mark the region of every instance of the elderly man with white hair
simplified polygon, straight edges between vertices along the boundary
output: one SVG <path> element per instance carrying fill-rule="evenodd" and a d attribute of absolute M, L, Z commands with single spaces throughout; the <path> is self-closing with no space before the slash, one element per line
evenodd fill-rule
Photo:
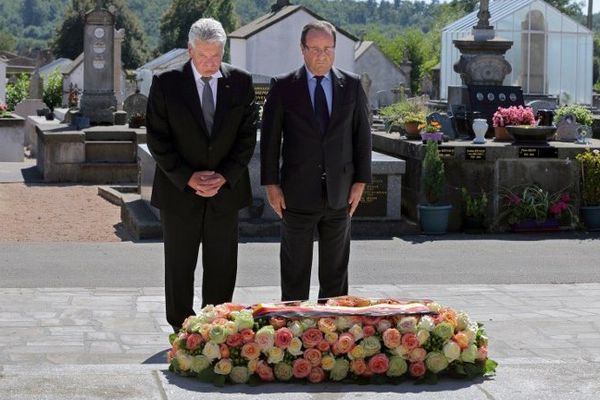
<path fill-rule="evenodd" d="M 177 333 L 186 317 L 193 315 L 194 277 L 200 246 L 202 244 L 202 306 L 232 301 L 237 269 L 238 233 L 238 210 L 250 204 L 252 200 L 248 167 L 256 142 L 257 111 L 251 77 L 248 73 L 222 62 L 226 37 L 222 24 L 213 19 L 203 18 L 194 23 L 189 32 L 188 50 L 191 59 L 179 69 L 168 71 L 154 77 L 149 95 L 147 114 L 147 143 L 157 165 L 154 181 L 151 203 L 159 209 L 163 231 L 165 266 L 165 288 L 167 320 Z"/>

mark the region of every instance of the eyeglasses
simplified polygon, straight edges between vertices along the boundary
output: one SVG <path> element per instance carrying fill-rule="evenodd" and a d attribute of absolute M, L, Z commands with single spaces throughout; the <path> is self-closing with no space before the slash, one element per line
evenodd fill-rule
<path fill-rule="evenodd" d="M 317 48 L 319 47 L 310 47 L 304 46 L 304 47 L 311 55 L 316 56 L 323 54 L 330 56 L 334 54 L 335 52 L 335 47 Z"/>

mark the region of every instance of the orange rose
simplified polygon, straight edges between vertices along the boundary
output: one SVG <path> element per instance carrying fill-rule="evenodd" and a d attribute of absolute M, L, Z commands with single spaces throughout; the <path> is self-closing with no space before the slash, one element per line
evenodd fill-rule
<path fill-rule="evenodd" d="M 402 334 L 402 339 L 401 341 L 402 345 L 406 347 L 409 351 L 419 346 L 420 344 L 419 340 L 416 334 L 414 333 L 407 333 L 403 335 Z"/>
<path fill-rule="evenodd" d="M 468 347 L 469 345 L 469 339 L 467 335 L 463 332 L 458 332 L 460 333 L 455 334 L 452 338 L 459 346 L 462 350 Z"/>
<path fill-rule="evenodd" d="M 309 361 L 303 358 L 299 358 L 295 360 L 294 361 L 292 367 L 292 372 L 294 377 L 299 378 L 304 378 L 308 376 L 310 374 L 312 367 Z"/>
<path fill-rule="evenodd" d="M 382 336 L 384 344 L 386 347 L 392 349 L 397 347 L 401 345 L 402 336 L 398 330 L 394 328 L 390 328 L 386 330 L 385 330 Z"/>
<path fill-rule="evenodd" d="M 426 367 L 424 363 L 425 362 L 419 361 L 418 362 L 414 362 L 410 363 L 409 370 L 410 374 L 414 377 L 418 378 L 423 376 L 426 372 Z"/>
<path fill-rule="evenodd" d="M 260 360 L 257 364 L 255 373 L 256 372 L 261 380 L 266 381 L 273 381 L 274 379 L 274 374 L 272 369 L 265 360 Z"/>
<path fill-rule="evenodd" d="M 241 356 L 248 360 L 258 359 L 260 355 L 260 348 L 258 344 L 253 342 L 248 343 L 244 344 L 241 350 Z"/>
<path fill-rule="evenodd" d="M 308 380 L 312 383 L 317 383 L 322 382 L 325 378 L 325 373 L 323 369 L 319 367 L 313 367 L 310 372 L 308 376 Z"/>
<path fill-rule="evenodd" d="M 304 351 L 304 358 L 308 361 L 309 361 L 312 367 L 320 366 L 322 357 L 321 351 L 315 348 L 309 348 Z"/>
<path fill-rule="evenodd" d="M 323 340 L 323 334 L 319 329 L 315 328 L 308 328 L 302 335 L 302 341 L 304 346 L 308 348 L 315 347 L 319 342 Z"/>
<path fill-rule="evenodd" d="M 381 374 L 386 372 L 389 368 L 389 361 L 386 355 L 382 353 L 379 353 L 369 359 L 368 364 L 370 370 L 374 373 Z"/>
<path fill-rule="evenodd" d="M 363 375 L 367 369 L 367 365 L 364 359 L 356 359 L 351 361 L 350 368 L 351 372 L 355 374 L 356 375 Z"/>

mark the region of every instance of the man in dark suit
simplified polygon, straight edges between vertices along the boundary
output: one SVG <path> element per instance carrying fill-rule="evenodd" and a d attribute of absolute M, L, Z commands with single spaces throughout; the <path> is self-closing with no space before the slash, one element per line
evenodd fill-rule
<path fill-rule="evenodd" d="M 319 236 L 319 298 L 346 295 L 348 290 L 348 266 L 350 246 L 350 219 L 359 204 L 365 185 L 371 180 L 371 139 L 366 96 L 356 75 L 334 68 L 336 35 L 335 28 L 327 22 L 320 21 L 306 24 L 301 35 L 301 49 L 305 63 L 300 69 L 274 79 L 265 104 L 261 132 L 261 184 L 265 185 L 269 202 L 275 211 L 282 219 L 280 260 L 281 272 L 282 300 L 308 300 L 313 248 L 313 235 L 316 228 Z"/>
<path fill-rule="evenodd" d="M 160 211 L 164 240 L 166 309 L 167 319 L 175 331 L 179 330 L 185 318 L 193 314 L 194 278 L 200 243 L 202 243 L 202 306 L 231 301 L 236 280 L 238 235 L 238 210 L 252 203 L 248 166 L 255 147 L 257 113 L 251 77 L 247 72 L 235 68 L 222 62 L 226 35 L 220 23 L 212 19 L 200 19 L 193 24 L 189 33 L 188 49 L 191 59 L 180 69 L 169 71 L 154 77 L 149 95 L 147 113 L 147 138 L 148 146 L 157 164 L 151 201 Z"/>

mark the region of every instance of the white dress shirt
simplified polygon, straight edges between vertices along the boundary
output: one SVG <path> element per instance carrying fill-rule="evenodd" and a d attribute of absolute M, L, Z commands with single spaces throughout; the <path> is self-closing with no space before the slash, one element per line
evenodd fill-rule
<path fill-rule="evenodd" d="M 191 63 L 192 69 L 197 90 L 201 105 L 202 105 L 202 95 L 204 87 L 204 82 L 201 80 L 202 76 L 197 70 L 192 61 Z M 217 100 L 217 96 L 218 78 L 223 77 L 219 69 L 215 74 L 213 74 L 209 83 L 212 91 L 213 99 L 213 103 L 216 109 Z"/>

